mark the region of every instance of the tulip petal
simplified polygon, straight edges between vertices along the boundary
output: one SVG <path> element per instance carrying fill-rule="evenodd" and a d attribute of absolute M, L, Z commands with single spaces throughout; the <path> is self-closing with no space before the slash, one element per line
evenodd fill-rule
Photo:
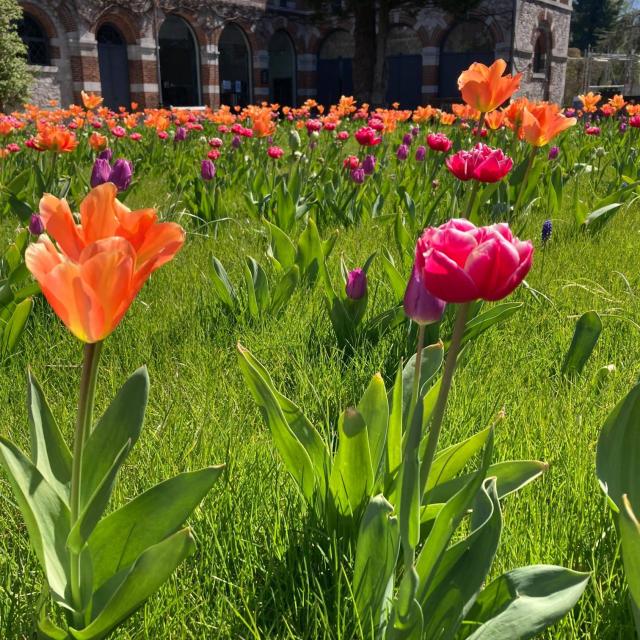
<path fill-rule="evenodd" d="M 437 251 L 431 251 L 425 258 L 425 263 L 421 274 L 424 285 L 431 294 L 446 302 L 459 303 L 472 301 L 480 297 L 474 281 L 452 260 L 442 253 Z"/>
<path fill-rule="evenodd" d="M 494 232 L 491 237 L 481 244 L 471 253 L 465 266 L 465 270 L 469 276 L 475 283 L 482 298 L 486 300 L 503 298 L 507 294 L 503 292 L 520 263 L 520 258 L 514 246 L 498 233 Z"/>
<path fill-rule="evenodd" d="M 136 278 L 146 279 L 151 273 L 173 258 L 184 244 L 185 234 L 184 230 L 176 223 L 169 222 L 155 224 L 148 231 L 143 243 L 137 250 L 136 273 Z"/>
<path fill-rule="evenodd" d="M 47 232 L 57 243 L 63 253 L 73 260 L 77 260 L 84 246 L 80 231 L 74 220 L 72 213 L 66 200 L 61 200 L 50 194 L 44 194 L 40 201 L 39 208 L 39 212 L 45 226 Z"/>
<path fill-rule="evenodd" d="M 101 239 L 116 235 L 118 224 L 115 205 L 117 190 L 114 184 L 107 182 L 92 189 L 80 205 L 80 211 L 85 244 L 91 243 Z"/>

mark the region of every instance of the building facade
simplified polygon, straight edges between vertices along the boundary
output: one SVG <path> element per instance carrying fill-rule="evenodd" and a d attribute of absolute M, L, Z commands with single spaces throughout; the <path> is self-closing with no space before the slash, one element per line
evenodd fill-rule
<path fill-rule="evenodd" d="M 353 20 L 338 11 L 334 1 L 325 12 L 314 11 L 305 0 L 21 0 L 25 17 L 19 26 L 35 76 L 31 100 L 41 103 L 57 98 L 62 105 L 78 101 L 81 90 L 100 93 L 111 108 L 135 102 L 142 107 L 238 104 L 267 101 L 296 105 L 311 97 L 327 104 L 353 92 Z M 456 19 L 433 6 L 393 11 L 387 40 L 388 102 L 399 101 L 404 108 L 459 100 L 456 83 L 459 73 L 473 61 L 489 63 L 499 56 L 509 61 L 512 71 L 523 71 L 522 93 L 532 98 L 562 101 L 572 0 L 486 0 L 465 17 Z"/>

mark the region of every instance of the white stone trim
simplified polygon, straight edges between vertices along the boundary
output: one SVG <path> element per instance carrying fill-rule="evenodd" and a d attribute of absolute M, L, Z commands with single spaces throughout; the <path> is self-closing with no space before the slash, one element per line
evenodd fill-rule
<path fill-rule="evenodd" d="M 253 57 L 253 65 L 254 69 L 268 69 L 269 65 L 269 55 L 267 50 L 257 50 Z"/>
<path fill-rule="evenodd" d="M 148 47 L 135 44 L 133 45 L 127 45 L 127 55 L 129 60 L 136 61 L 156 61 L 156 51 L 155 47 Z"/>
<path fill-rule="evenodd" d="M 317 96 L 317 89 L 315 88 L 299 88 L 297 92 L 298 96 L 305 97 L 313 97 Z"/>
<path fill-rule="evenodd" d="M 256 96 L 268 96 L 269 94 L 269 88 L 267 87 L 254 87 L 253 92 L 255 97 Z"/>
<path fill-rule="evenodd" d="M 424 47 L 422 50 L 422 62 L 423 66 L 435 66 L 439 64 L 440 47 Z"/>
<path fill-rule="evenodd" d="M 130 85 L 130 91 L 138 93 L 157 93 L 159 90 L 159 85 L 156 83 L 134 83 Z"/>
<path fill-rule="evenodd" d="M 297 67 L 299 71 L 317 71 L 317 58 L 315 54 L 305 53 L 307 54 L 298 54 L 297 59 Z"/>
<path fill-rule="evenodd" d="M 219 85 L 215 84 L 213 85 L 204 85 L 202 89 L 203 89 L 203 93 L 210 95 L 219 95 L 220 92 Z"/>
<path fill-rule="evenodd" d="M 73 86 L 74 90 L 80 91 L 101 92 L 102 88 L 100 82 L 88 81 L 74 81 Z"/>

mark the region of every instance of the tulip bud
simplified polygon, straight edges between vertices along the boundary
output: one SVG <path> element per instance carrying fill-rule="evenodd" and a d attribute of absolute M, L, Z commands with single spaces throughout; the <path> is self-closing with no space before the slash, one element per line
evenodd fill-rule
<path fill-rule="evenodd" d="M 299 149 L 301 145 L 301 141 L 299 133 L 296 129 L 291 129 L 289 133 L 289 145 L 294 151 Z"/>
<path fill-rule="evenodd" d="M 409 147 L 404 144 L 403 144 L 398 147 L 396 154 L 396 156 L 399 161 L 403 161 L 407 159 L 409 151 Z"/>
<path fill-rule="evenodd" d="M 360 184 L 364 183 L 365 177 L 365 173 L 363 167 L 358 167 L 351 170 L 351 178 L 356 184 Z"/>
<path fill-rule="evenodd" d="M 129 160 L 121 159 L 115 160 L 115 162 L 109 176 L 109 181 L 116 185 L 118 191 L 125 191 L 130 185 L 133 173 L 133 165 Z"/>
<path fill-rule="evenodd" d="M 183 127 L 178 127 L 175 132 L 174 139 L 175 142 L 179 142 L 185 140 L 187 136 L 187 130 Z"/>
<path fill-rule="evenodd" d="M 94 188 L 109 181 L 111 172 L 111 167 L 108 161 L 104 159 L 99 158 L 95 160 L 92 170 L 90 181 L 91 187 Z"/>
<path fill-rule="evenodd" d="M 201 167 L 201 176 L 203 180 L 207 181 L 212 180 L 215 176 L 216 172 L 216 168 L 213 162 L 208 159 L 204 159 L 206 160 L 202 160 Z"/>
<path fill-rule="evenodd" d="M 231 145 L 234 149 L 238 149 L 239 148 L 241 144 L 241 140 L 239 136 L 237 135 L 235 135 L 232 140 Z"/>
<path fill-rule="evenodd" d="M 548 160 L 555 160 L 559 155 L 560 151 L 559 147 L 555 146 L 554 146 L 549 149 L 548 156 Z"/>
<path fill-rule="evenodd" d="M 426 156 L 426 148 L 424 145 L 420 145 L 416 150 L 416 152 L 415 157 L 416 161 L 421 162 L 425 160 Z"/>
<path fill-rule="evenodd" d="M 406 133 L 403 137 L 403 145 L 409 147 L 413 141 L 413 137 L 411 133 Z"/>
<path fill-rule="evenodd" d="M 415 265 L 410 279 L 405 292 L 403 303 L 405 314 L 412 320 L 418 324 L 423 325 L 439 322 L 442 318 L 446 306 L 445 302 L 429 293 L 421 281 L 419 273 Z"/>
<path fill-rule="evenodd" d="M 358 300 L 364 297 L 367 291 L 367 276 L 363 269 L 357 268 L 348 273 L 345 289 L 347 297 L 352 300 Z"/>
<path fill-rule="evenodd" d="M 367 175 L 371 175 L 375 172 L 376 160 L 375 156 L 371 155 L 366 155 L 362 163 L 363 172 Z"/>
<path fill-rule="evenodd" d="M 28 227 L 29 231 L 32 235 L 37 236 L 41 235 L 45 230 L 44 224 L 40 215 L 36 214 L 31 214 L 30 221 Z"/>
<path fill-rule="evenodd" d="M 112 157 L 113 153 L 111 149 L 107 148 L 102 151 L 98 154 L 98 159 L 106 160 L 107 162 L 111 162 Z"/>

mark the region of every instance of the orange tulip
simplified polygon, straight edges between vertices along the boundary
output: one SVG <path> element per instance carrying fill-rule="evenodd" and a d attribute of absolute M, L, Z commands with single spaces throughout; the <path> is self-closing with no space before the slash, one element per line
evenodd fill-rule
<path fill-rule="evenodd" d="M 595 94 L 592 92 L 588 92 L 587 94 L 583 94 L 578 96 L 583 105 L 583 111 L 586 113 L 594 113 L 597 109 L 597 105 L 601 99 L 601 94 Z"/>
<path fill-rule="evenodd" d="M 522 122 L 521 126 L 522 136 L 528 143 L 535 147 L 543 146 L 547 144 L 557 135 L 568 128 L 576 124 L 576 118 L 568 118 L 562 114 L 557 106 L 546 103 L 541 103 L 537 105 L 530 105 L 524 108 L 522 115 Z"/>
<path fill-rule="evenodd" d="M 489 67 L 481 63 L 474 63 L 466 70 L 461 73 L 458 80 L 458 87 L 461 92 L 463 100 L 471 107 L 485 113 L 494 110 L 511 97 L 519 88 L 522 74 L 518 73 L 514 76 L 508 75 L 502 76 L 508 64 L 503 59 L 498 59 Z"/>
<path fill-rule="evenodd" d="M 40 201 L 40 212 L 47 234 L 57 242 L 57 248 L 46 234 L 28 247 L 25 256 L 26 265 L 38 282 L 48 302 L 69 330 L 82 341 L 92 343 L 103 340 L 115 329 L 140 290 L 153 271 L 172 259 L 183 245 L 185 233 L 177 223 L 159 223 L 154 209 L 131 211 L 116 199 L 117 188 L 109 182 L 92 189 L 80 205 L 81 224 L 77 225 L 66 201 L 46 193 Z"/>
<path fill-rule="evenodd" d="M 97 132 L 93 132 L 89 137 L 88 141 L 91 148 L 95 151 L 100 151 L 104 150 L 107 146 L 107 137 Z"/>
<path fill-rule="evenodd" d="M 613 97 L 609 99 L 608 104 L 611 107 L 616 111 L 618 111 L 624 107 L 626 103 L 622 94 L 617 94 L 613 96 Z"/>
<path fill-rule="evenodd" d="M 85 91 L 81 91 L 81 96 L 83 104 L 86 109 L 94 109 L 101 105 L 103 101 L 103 98 L 92 93 L 86 93 Z"/>
<path fill-rule="evenodd" d="M 456 115 L 445 112 L 440 112 L 439 119 L 440 123 L 444 125 L 452 125 L 456 120 Z"/>
<path fill-rule="evenodd" d="M 458 117 L 462 119 L 469 120 L 478 120 L 480 116 L 480 112 L 476 109 L 466 104 L 455 103 L 451 105 L 452 112 Z"/>
<path fill-rule="evenodd" d="M 431 120 L 439 111 L 429 105 L 422 107 L 418 107 L 413 113 L 413 121 L 417 123 L 425 123 Z"/>
<path fill-rule="evenodd" d="M 37 135 L 35 139 L 35 148 L 40 151 L 51 151 L 65 153 L 73 151 L 76 147 L 78 143 L 74 134 L 66 128 L 57 126 L 45 125 L 39 127 Z"/>
<path fill-rule="evenodd" d="M 505 120 L 506 116 L 504 111 L 496 110 L 486 113 L 485 120 L 485 124 L 492 130 L 496 130 L 500 128 L 503 124 Z"/>

